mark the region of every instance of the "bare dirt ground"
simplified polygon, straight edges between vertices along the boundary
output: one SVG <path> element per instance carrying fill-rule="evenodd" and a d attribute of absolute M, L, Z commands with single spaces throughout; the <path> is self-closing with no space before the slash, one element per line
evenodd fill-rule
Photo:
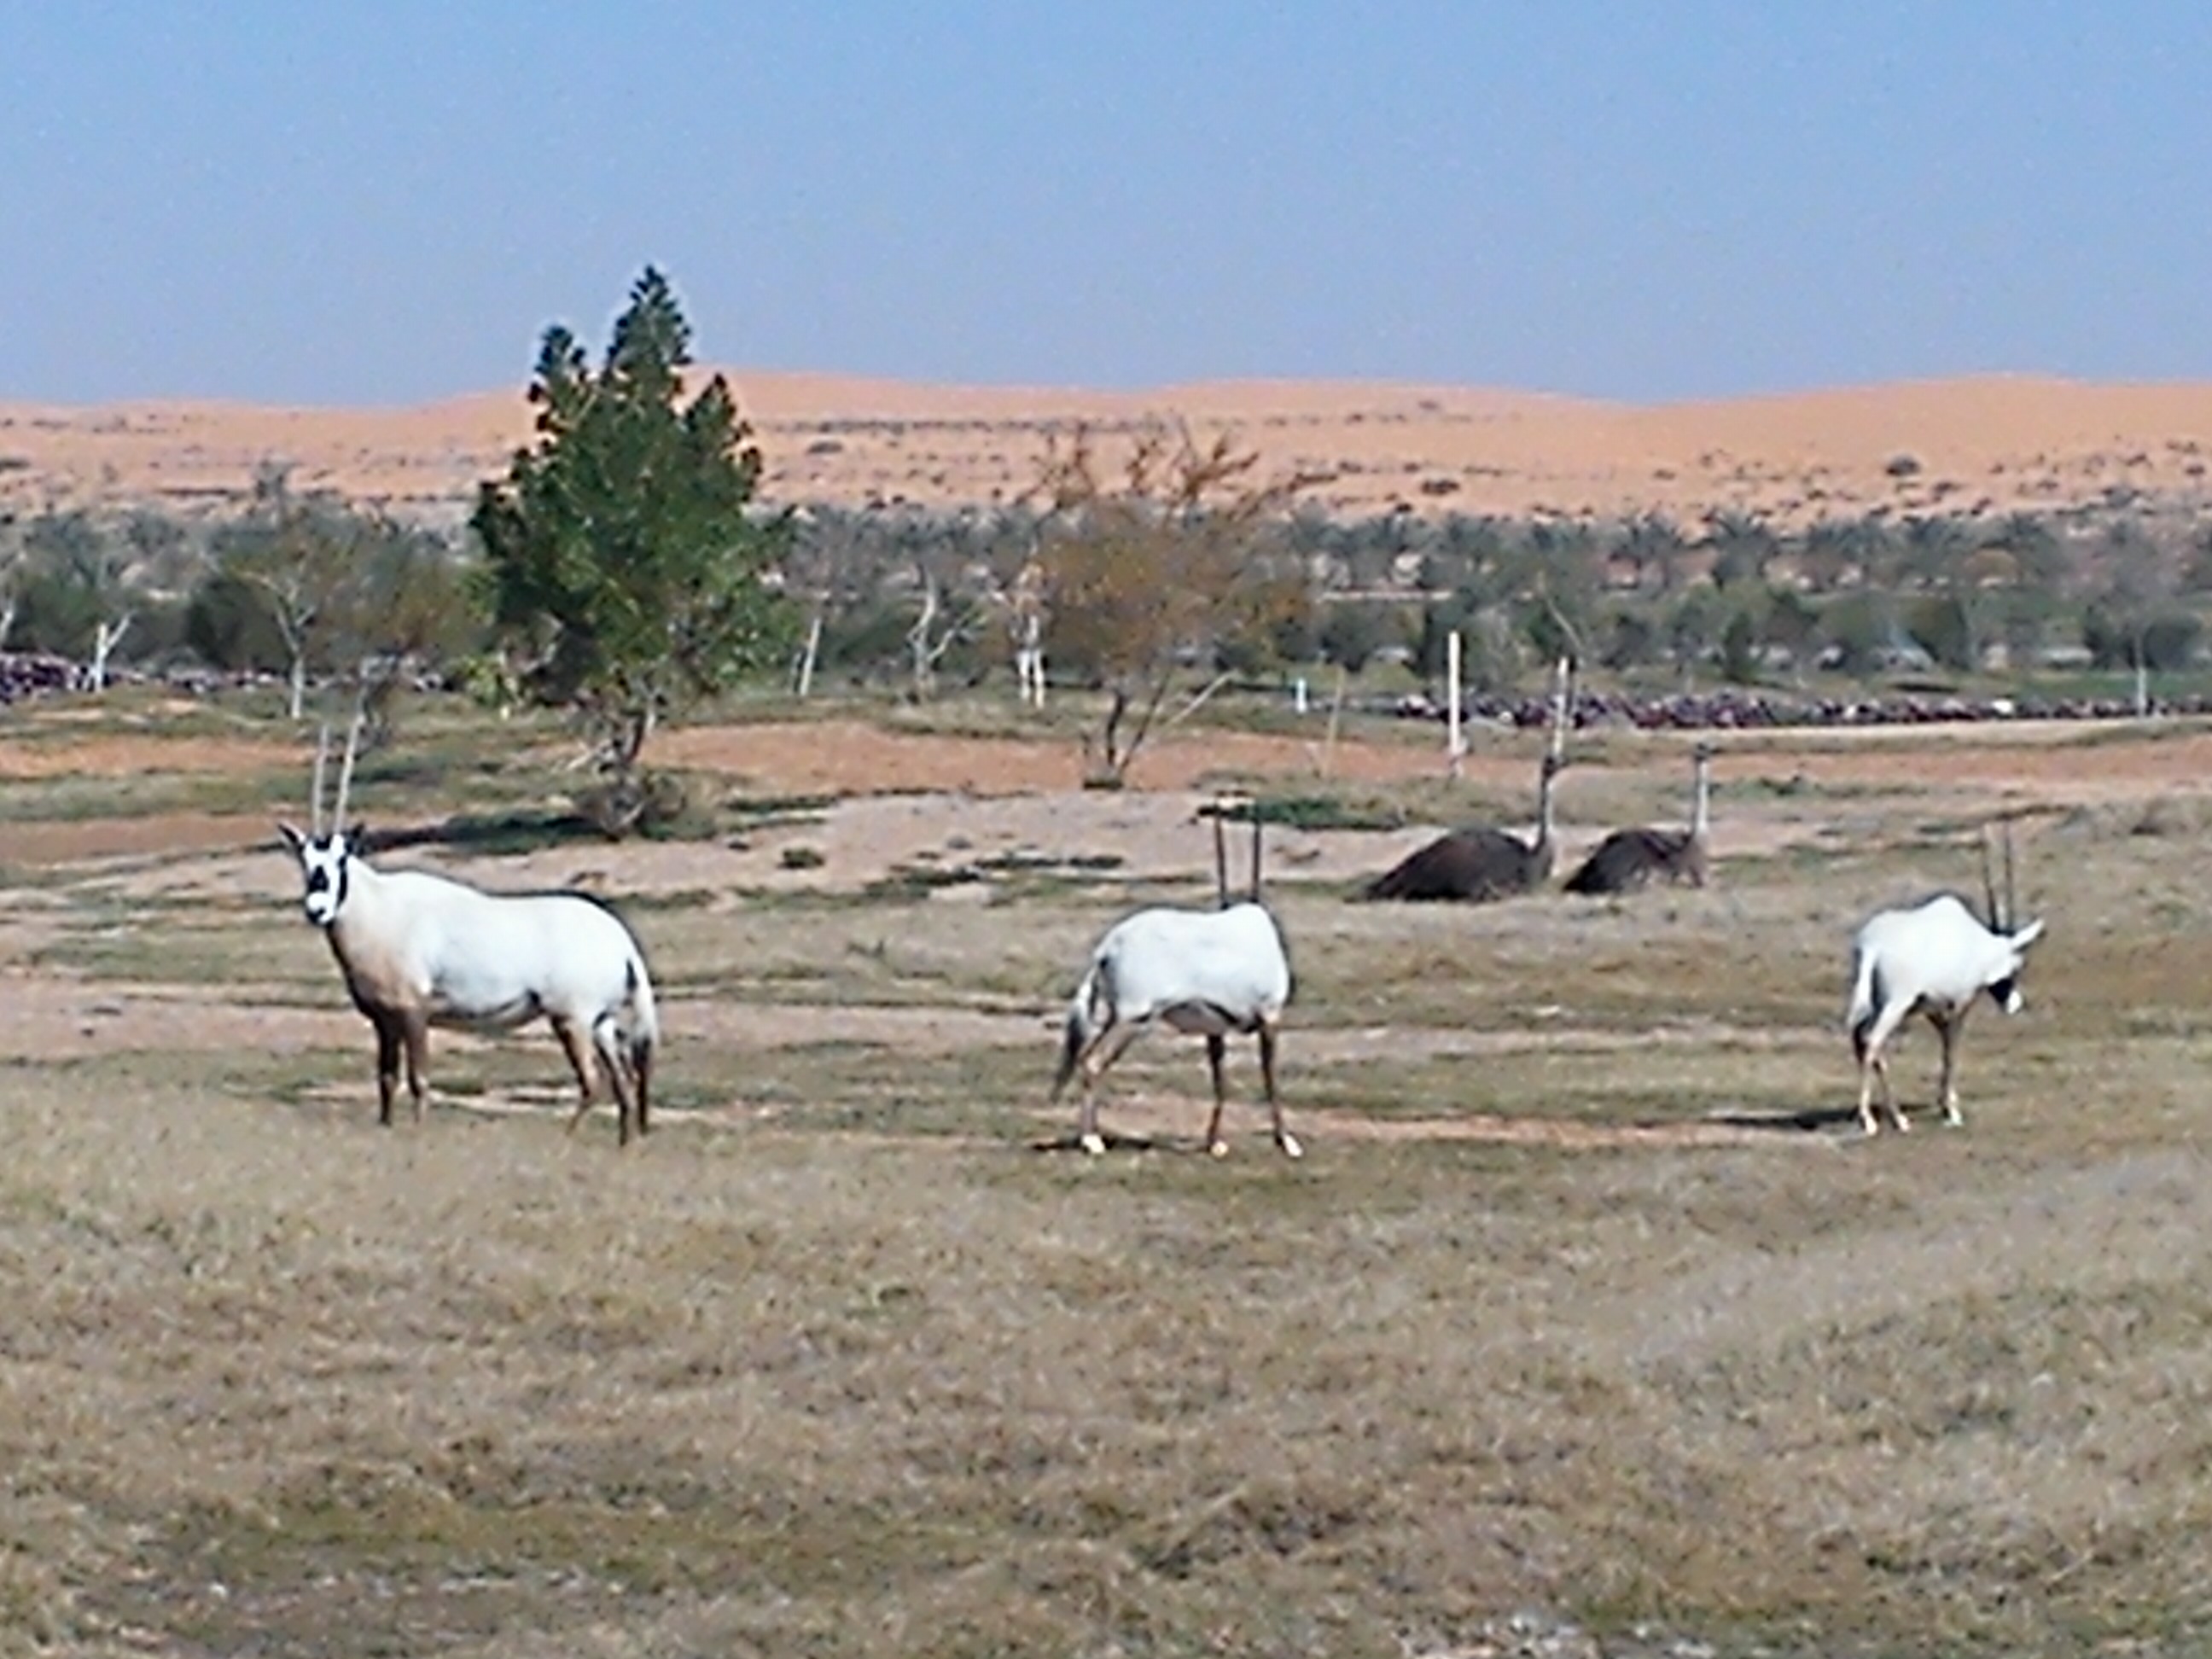
<path fill-rule="evenodd" d="M 1376 787 L 1443 778 L 1442 740 L 1340 741 L 1324 753 L 1322 740 L 1237 732 L 1168 732 L 1142 756 L 1129 792 L 1080 790 L 1080 755 L 1073 743 L 890 732 L 855 720 L 690 727 L 666 733 L 659 753 L 667 764 L 724 774 L 747 793 L 840 798 L 730 846 L 680 843 L 598 851 L 569 848 L 495 862 L 499 880 L 603 887 L 617 863 L 624 890 L 661 893 L 741 887 L 823 890 L 879 880 L 899 870 L 1011 854 L 1063 860 L 1113 857 L 1125 876 L 1158 879 L 1188 875 L 1204 846 L 1207 781 L 1249 780 L 1273 787 Z M 1722 736 L 1721 792 L 1756 784 L 1806 790 L 1908 790 L 1953 803 L 2057 810 L 2212 794 L 2212 732 L 2177 726 L 2124 734 L 2088 722 L 1756 733 Z M 64 822 L 0 822 L 0 864 L 41 866 L 87 860 L 233 851 L 235 860 L 146 872 L 131 890 L 176 888 L 245 896 L 281 887 L 289 877 L 266 814 L 168 813 Z M 143 738 L 101 735 L 67 749 L 0 740 L 0 778 L 122 777 L 157 769 L 199 773 L 246 772 L 268 763 L 265 746 L 214 740 Z M 1386 866 L 1435 830 L 1430 824 L 1393 833 L 1277 834 L 1270 844 L 1279 869 L 1306 879 L 1347 881 Z M 1811 829 L 1795 817 L 1724 809 L 1715 837 L 1720 856 L 1763 856 L 1807 839 Z M 1528 787 L 1533 752 L 1520 735 L 1484 733 L 1462 765 L 1465 782 L 1508 793 Z M 1673 765 L 1674 741 L 1597 733 L 1597 741 L 1641 745 L 1656 771 Z M 1607 826 L 1569 822 L 1561 833 L 1562 866 L 1578 857 Z M 818 867 L 786 869 L 781 856 L 794 846 L 823 854 Z"/>

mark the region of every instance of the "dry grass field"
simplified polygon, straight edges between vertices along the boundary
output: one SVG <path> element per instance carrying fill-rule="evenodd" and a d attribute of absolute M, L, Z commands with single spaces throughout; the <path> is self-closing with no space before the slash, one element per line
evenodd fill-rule
<path fill-rule="evenodd" d="M 1190 815 L 1210 747 L 1247 781 L 1414 803 L 1424 822 L 1525 809 L 1528 757 L 1502 738 L 1456 787 L 1395 731 L 1352 732 L 1335 783 L 1314 779 L 1307 745 L 1185 729 L 1158 758 L 1159 793 L 1089 796 L 1052 783 L 1053 745 L 891 732 L 942 760 L 948 794 L 856 795 L 822 757 L 871 753 L 849 731 L 714 727 L 671 744 L 732 796 L 732 829 L 702 843 L 424 846 L 391 854 L 504 885 L 580 878 L 623 902 L 665 987 L 663 1121 L 625 1154 L 604 1113 L 572 1138 L 552 1040 L 434 1037 L 429 1120 L 376 1128 L 372 1052 L 267 825 L 305 789 L 297 734 L 219 710 L 128 701 L 10 712 L 0 736 L 0 1046 L 10 1153 L 0 1172 L 0 1650 L 69 1654 L 568 1655 L 1814 1655 L 2185 1653 L 2212 1641 L 2212 1191 L 2203 1159 L 2212 942 L 2200 727 L 1746 738 L 1718 763 L 1715 885 L 1607 903 L 1547 895 L 1480 909 L 1365 907 L 1344 896 L 1421 831 L 1285 830 L 1273 889 L 1300 979 L 1284 1052 L 1297 1164 L 1273 1152 L 1239 1052 L 1229 1158 L 1201 1155 L 1206 1070 L 1198 1044 L 1153 1038 L 1108 1081 L 1106 1158 L 1062 1151 L 1073 1112 L 1045 1108 L 1056 1014 L 1095 933 L 1136 902 L 1206 896 L 1211 848 Z M 1983 1010 L 1966 1035 L 1964 1130 L 1927 1115 L 1936 1054 L 1923 1028 L 1899 1056 L 1913 1133 L 1860 1139 L 1840 1017 L 1850 929 L 1876 906 L 1974 879 L 1973 829 L 2001 804 L 2049 805 L 2022 834 L 2023 896 L 2050 921 L 2017 1021 Z M 434 713 L 356 784 L 360 810 L 388 828 L 538 805 L 553 775 L 528 737 Z M 1687 767 L 1674 738 L 1596 743 L 1562 788 L 1571 854 L 1628 816 L 1674 819 Z"/>

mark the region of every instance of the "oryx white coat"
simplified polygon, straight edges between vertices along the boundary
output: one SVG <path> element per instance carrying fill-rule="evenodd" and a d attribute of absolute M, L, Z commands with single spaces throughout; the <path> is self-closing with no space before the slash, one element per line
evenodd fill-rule
<path fill-rule="evenodd" d="M 359 726 L 348 738 L 329 829 L 324 827 L 322 787 L 329 733 L 319 744 L 312 788 L 313 831 L 277 826 L 303 877 L 302 907 L 308 921 L 324 931 L 355 1004 L 370 1021 L 377 1035 L 380 1121 L 389 1126 L 403 1058 L 415 1118 L 425 1112 L 427 1031 L 431 1024 L 501 1030 L 545 1018 L 559 1036 L 582 1095 L 570 1127 L 580 1122 L 593 1099 L 595 1057 L 617 1100 L 619 1141 L 649 1128 L 650 1073 L 659 1035 L 653 990 L 641 950 L 628 926 L 597 900 L 577 893 L 496 895 L 427 871 L 377 871 L 356 848 L 358 832 L 345 829 L 346 805 Z"/>
<path fill-rule="evenodd" d="M 1216 1157 L 1228 1151 L 1220 1132 L 1225 1097 L 1223 1064 L 1227 1034 L 1245 1032 L 1256 1036 L 1275 1142 L 1287 1156 L 1299 1157 L 1303 1149 L 1285 1126 L 1276 1086 L 1274 1060 L 1279 1024 L 1293 988 L 1287 955 L 1275 918 L 1261 902 L 1245 902 L 1208 911 L 1160 907 L 1139 911 L 1115 925 L 1099 940 L 1067 1011 L 1060 1065 L 1052 1091 L 1055 1101 L 1079 1069 L 1083 1079 L 1079 1140 L 1087 1152 L 1105 1150 L 1097 1127 L 1096 1081 L 1136 1036 L 1153 1021 L 1206 1038 L 1215 1099 L 1206 1144 Z"/>
<path fill-rule="evenodd" d="M 1955 1049 L 1960 1031 L 1975 1000 L 1986 993 L 2008 1015 L 2025 1006 L 2018 986 L 2027 951 L 2045 931 L 2041 920 L 2008 933 L 1986 925 L 1961 898 L 1945 893 L 1910 908 L 1885 910 L 1867 920 L 1855 936 L 1852 982 L 1846 1018 L 1861 1076 L 1859 1112 L 1863 1128 L 1870 1135 L 1879 1128 L 1871 1101 L 1878 1079 L 1886 1109 L 1899 1131 L 1910 1127 L 1892 1091 L 1884 1048 L 1900 1025 L 1914 1012 L 1923 1013 L 1936 1027 L 1942 1042 L 1941 1103 L 1949 1123 L 1962 1122 L 1955 1083 Z"/>

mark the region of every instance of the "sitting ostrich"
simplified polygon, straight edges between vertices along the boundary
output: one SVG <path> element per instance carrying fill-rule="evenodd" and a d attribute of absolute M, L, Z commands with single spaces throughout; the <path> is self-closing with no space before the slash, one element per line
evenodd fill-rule
<path fill-rule="evenodd" d="M 1692 802 L 1688 828 L 1680 831 L 1644 826 L 1615 830 L 1606 836 L 1565 883 L 1565 890 L 1582 895 L 1608 895 L 1632 892 L 1657 880 L 1702 888 L 1707 879 L 1711 746 L 1702 742 L 1694 747 Z"/>
<path fill-rule="evenodd" d="M 1364 887 L 1358 896 L 1372 901 L 1483 902 L 1534 891 L 1548 880 L 1553 866 L 1553 803 L 1555 778 L 1565 768 L 1565 738 L 1571 690 L 1567 665 L 1561 661 L 1555 686 L 1550 738 L 1540 764 L 1536 829 L 1528 841 L 1492 826 L 1472 826 L 1450 831 L 1413 853 Z"/>

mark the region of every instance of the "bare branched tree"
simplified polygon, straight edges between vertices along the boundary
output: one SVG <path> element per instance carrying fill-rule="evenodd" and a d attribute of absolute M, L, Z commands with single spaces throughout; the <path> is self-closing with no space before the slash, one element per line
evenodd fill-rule
<path fill-rule="evenodd" d="M 1051 630 L 1055 654 L 1096 674 L 1108 696 L 1103 717 L 1089 740 L 1089 782 L 1110 787 L 1121 785 L 1177 680 L 1185 673 L 1213 675 L 1224 647 L 1263 632 L 1288 611 L 1307 603 L 1306 583 L 1286 540 L 1275 535 L 1300 491 L 1318 480 L 1300 473 L 1270 480 L 1258 477 L 1259 457 L 1224 434 L 1202 443 L 1183 425 L 1155 421 L 1138 427 L 1115 464 L 1104 455 L 1096 434 L 1086 427 L 1049 443 L 1040 473 L 1042 565 L 1053 597 Z"/>

